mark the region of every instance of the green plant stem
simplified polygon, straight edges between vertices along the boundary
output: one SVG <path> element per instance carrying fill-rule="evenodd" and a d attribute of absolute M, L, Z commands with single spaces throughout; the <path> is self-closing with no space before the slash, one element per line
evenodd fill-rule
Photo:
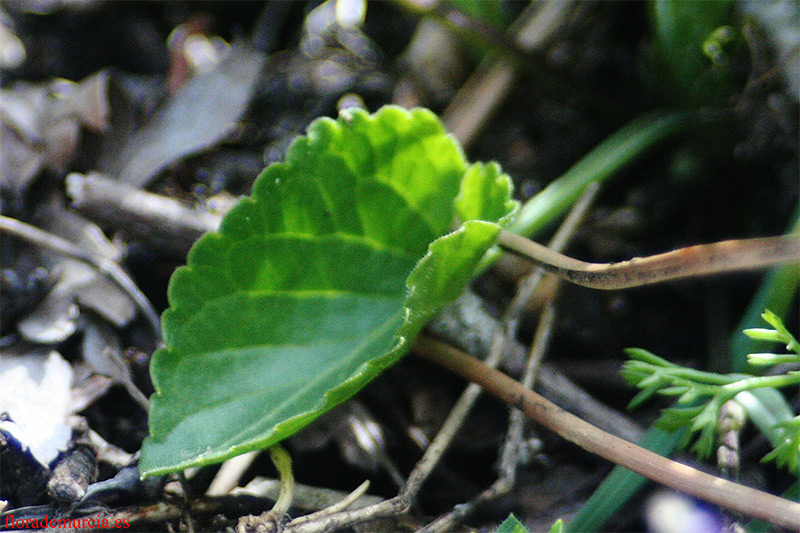
<path fill-rule="evenodd" d="M 649 386 L 648 381 L 654 376 L 660 376 L 670 381 L 673 387 L 695 390 L 702 394 L 712 396 L 722 393 L 725 402 L 741 392 L 762 388 L 779 388 L 796 385 L 800 382 L 800 377 L 797 372 L 789 372 L 785 374 L 770 376 L 755 376 L 744 374 L 720 374 L 681 367 L 640 349 L 627 349 L 626 351 L 633 359 L 626 364 L 624 373 L 635 373 L 636 377 L 641 376 L 637 386 L 643 388 Z M 797 362 L 797 356 L 787 356 L 786 362 Z M 662 387 L 661 394 L 672 394 L 668 389 Z"/>
<path fill-rule="evenodd" d="M 590 183 L 603 181 L 613 175 L 656 144 L 679 130 L 686 122 L 687 115 L 682 113 L 662 113 L 644 115 L 633 120 L 610 136 L 574 165 L 564 174 L 524 204 L 519 213 L 507 228 L 511 232 L 521 235 L 533 236 L 564 213 Z"/>
<path fill-rule="evenodd" d="M 710 475 L 663 457 L 603 431 L 562 409 L 500 372 L 489 368 L 481 362 L 449 346 L 426 339 L 419 339 L 417 346 L 422 357 L 483 387 L 489 392 L 505 402 L 523 411 L 526 415 L 570 441 L 589 451 L 660 483 L 712 503 L 750 516 L 764 519 L 778 525 L 796 530 L 800 529 L 800 504 Z"/>
<path fill-rule="evenodd" d="M 742 392 L 749 391 L 761 388 L 780 388 L 790 386 L 796 386 L 800 380 L 800 374 L 797 372 L 788 372 L 790 373 L 770 376 L 755 376 L 742 379 L 724 386 L 722 388 L 725 392 L 726 401 L 731 398 Z"/>
<path fill-rule="evenodd" d="M 293 475 L 291 464 L 291 457 L 281 445 L 277 444 L 270 447 L 270 457 L 279 474 L 280 484 L 279 495 L 271 511 L 272 514 L 279 520 L 288 513 L 293 498 L 295 481 Z"/>

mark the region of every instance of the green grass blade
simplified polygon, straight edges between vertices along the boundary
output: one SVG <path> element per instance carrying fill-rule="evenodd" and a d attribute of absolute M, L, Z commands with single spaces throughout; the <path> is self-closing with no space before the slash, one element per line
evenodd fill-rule
<path fill-rule="evenodd" d="M 506 229 L 520 235 L 533 236 L 566 212 L 582 193 L 589 184 L 596 182 L 602 182 L 616 173 L 656 144 L 678 131 L 685 123 L 686 115 L 681 113 L 670 113 L 662 112 L 645 115 L 635 119 L 610 136 L 561 176 L 524 204 L 516 217 Z"/>
<path fill-rule="evenodd" d="M 729 370 L 735 372 L 752 371 L 747 362 L 747 354 L 757 352 L 765 351 L 765 344 L 740 333 L 746 329 L 765 326 L 761 315 L 766 308 L 779 317 L 785 317 L 796 296 L 800 282 L 800 264 L 788 264 L 771 269 L 766 275 L 759 289 L 736 328 L 735 333 L 730 343 L 729 358 Z M 793 216 L 790 233 L 800 233 L 800 206 L 799 204 Z"/>
<path fill-rule="evenodd" d="M 617 513 L 644 485 L 648 480 L 642 476 L 617 465 L 597 488 L 578 513 L 566 526 L 565 531 L 570 532 L 600 531 L 607 520 Z M 652 426 L 637 444 L 660 455 L 668 456 L 676 449 L 685 434 L 685 430 L 672 433 Z"/>

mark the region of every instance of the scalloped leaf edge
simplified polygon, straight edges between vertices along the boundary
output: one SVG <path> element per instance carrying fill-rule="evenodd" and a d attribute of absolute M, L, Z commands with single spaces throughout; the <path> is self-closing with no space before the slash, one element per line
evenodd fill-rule
<path fill-rule="evenodd" d="M 440 236 L 429 244 L 427 250 L 407 278 L 407 290 L 403 308 L 403 320 L 395 335 L 396 343 L 382 355 L 363 362 L 358 369 L 339 385 L 326 391 L 315 408 L 285 420 L 273 426 L 271 431 L 262 438 L 231 446 L 226 451 L 204 454 L 166 466 L 148 467 L 146 454 L 147 440 L 143 446 L 140 466 L 143 477 L 181 470 L 188 467 L 217 463 L 246 452 L 265 448 L 300 430 L 313 420 L 328 410 L 351 397 L 384 370 L 398 361 L 408 350 L 412 341 L 432 316 L 461 293 L 469 278 L 459 285 L 451 283 L 447 284 L 447 297 L 433 305 L 425 305 L 426 299 L 420 290 L 437 267 L 437 262 L 455 258 L 463 264 L 471 264 L 473 272 L 481 259 L 493 245 L 502 226 L 509 222 L 518 209 L 518 203 L 511 198 L 512 188 L 511 181 L 496 163 L 476 163 L 468 165 L 459 144 L 452 136 L 446 135 L 455 145 L 465 163 L 466 171 L 460 181 L 458 194 L 453 200 L 453 213 L 460 218 L 468 218 L 481 212 L 480 199 L 468 198 L 467 189 L 472 181 L 483 179 L 478 185 L 495 194 L 493 212 L 497 219 L 493 221 L 479 220 L 466 220 L 458 229 Z M 314 125 L 320 122 L 339 125 L 356 117 L 374 119 L 384 113 L 403 113 L 410 116 L 422 114 L 428 121 L 432 116 L 446 134 L 437 117 L 428 110 L 416 109 L 409 111 L 393 106 L 386 106 L 371 115 L 359 110 L 343 112 L 337 120 L 322 118 L 309 125 L 308 134 L 295 140 L 289 150 L 286 161 L 274 165 L 289 165 L 294 154 L 300 150 L 295 147 L 319 130 Z M 466 255 L 458 253 L 443 258 L 441 254 L 452 250 L 473 251 Z M 192 269 L 194 246 L 190 253 L 187 265 L 178 271 Z M 502 209 L 496 206 L 498 194 L 502 202 Z M 241 202 L 255 201 L 252 194 Z M 210 240 L 216 232 L 202 238 Z M 259 187 L 258 180 L 254 185 L 254 192 Z M 169 309 L 162 320 L 168 316 Z"/>

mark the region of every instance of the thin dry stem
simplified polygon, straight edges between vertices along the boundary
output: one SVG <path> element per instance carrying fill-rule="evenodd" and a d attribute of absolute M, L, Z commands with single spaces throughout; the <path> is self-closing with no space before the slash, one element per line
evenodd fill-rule
<path fill-rule="evenodd" d="M 516 411 L 512 411 L 509 421 L 509 427 L 504 448 L 501 453 L 501 466 L 499 478 L 488 488 L 467 504 L 460 505 L 422 529 L 420 533 L 427 532 L 444 531 L 452 527 L 478 506 L 505 494 L 513 487 L 519 455 L 517 451 L 520 445 L 522 430 L 522 420 Z M 514 297 L 505 312 L 501 323 L 496 327 L 487 363 L 494 368 L 499 357 L 506 353 L 508 347 L 515 339 L 523 311 L 534 294 L 545 272 L 542 268 L 536 268 L 520 283 Z M 549 244 L 551 249 L 559 251 L 565 247 L 599 192 L 600 186 L 592 183 L 584 192 L 555 234 Z M 524 380 L 532 387 L 535 372 L 547 346 L 554 319 L 554 309 L 549 305 L 540 318 Z M 464 395 L 471 394 L 476 399 L 480 389 L 473 384 L 465 390 Z M 451 417 L 460 410 L 457 406 L 452 410 Z M 478 390 L 472 391 L 472 386 Z"/>
<path fill-rule="evenodd" d="M 450 512 L 443 515 L 422 529 L 417 533 L 435 533 L 449 530 L 480 506 L 509 493 L 512 489 L 516 481 L 516 472 L 519 461 L 524 422 L 524 416 L 520 410 L 512 410 L 509 420 L 509 427 L 501 455 L 498 479 L 489 487 L 468 503 L 456 506 Z M 541 316 L 534 337 L 534 341 L 522 381 L 523 386 L 530 389 L 533 385 L 536 372 L 543 356 L 547 349 L 555 321 L 555 308 L 550 302 L 545 308 Z"/>
<path fill-rule="evenodd" d="M 501 247 L 530 259 L 549 271 L 571 282 L 588 287 L 607 290 L 629 288 L 676 279 L 717 273 L 756 269 L 781 263 L 800 262 L 800 237 L 793 235 L 726 241 L 688 247 L 661 254 L 615 263 L 588 263 L 565 256 L 533 241 L 507 231 L 501 231 L 498 242 Z"/>
<path fill-rule="evenodd" d="M 54 251 L 92 266 L 108 277 L 122 289 L 133 300 L 149 323 L 157 340 L 161 340 L 160 320 L 152 305 L 147 298 L 139 289 L 134 282 L 117 263 L 99 255 L 91 253 L 58 236 L 10 217 L 0 215 L 0 231 L 4 232 L 27 241 L 31 243 Z"/>
<path fill-rule="evenodd" d="M 452 347 L 425 338 L 418 341 L 422 349 L 420 355 L 430 361 L 480 385 L 492 394 L 509 404 L 525 412 L 527 416 L 588 451 L 602 457 L 662 484 L 706 501 L 751 517 L 763 519 L 780 526 L 796 530 L 800 529 L 800 504 L 711 475 L 666 458 L 603 431 L 569 413 L 500 372 Z"/>
<path fill-rule="evenodd" d="M 366 493 L 370 485 L 370 481 L 366 480 L 343 499 L 335 503 L 324 509 L 303 516 L 291 521 L 286 527 L 291 527 L 295 526 L 316 520 L 319 520 L 334 513 L 342 511 L 348 508 L 357 500 Z"/>
<path fill-rule="evenodd" d="M 239 481 L 258 455 L 260 451 L 253 451 L 231 458 L 223 463 L 206 491 L 206 496 L 221 496 L 229 493 L 239 485 Z"/>
<path fill-rule="evenodd" d="M 469 147 L 482 129 L 509 93 L 517 77 L 514 65 L 499 59 L 498 61 L 485 61 L 473 74 L 452 100 L 442 116 L 443 123 L 465 148 Z M 540 47 L 550 39 L 558 30 L 572 8 L 572 2 L 551 2 L 538 6 L 532 6 L 518 18 L 511 30 L 515 35 L 515 40 L 523 49 L 532 50 Z"/>

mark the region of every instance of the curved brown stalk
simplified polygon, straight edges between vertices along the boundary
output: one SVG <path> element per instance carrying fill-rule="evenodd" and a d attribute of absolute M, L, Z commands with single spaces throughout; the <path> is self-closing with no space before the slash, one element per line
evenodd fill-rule
<path fill-rule="evenodd" d="M 547 270 L 567 280 L 582 286 L 606 290 L 630 288 L 675 279 L 716 273 L 749 270 L 792 261 L 800 262 L 800 238 L 796 235 L 725 241 L 682 248 L 666 253 L 615 263 L 588 263 L 565 256 L 528 239 L 507 231 L 501 231 L 498 241 L 500 247 L 532 260 Z"/>
<path fill-rule="evenodd" d="M 426 337 L 417 338 L 415 346 L 418 355 L 479 385 L 503 401 L 519 409 L 532 419 L 586 450 L 627 468 L 657 482 L 714 504 L 797 531 L 800 527 L 800 504 L 708 474 L 666 458 L 605 432 L 562 409 L 504 374 L 487 366 L 480 361 L 450 346 Z"/>

